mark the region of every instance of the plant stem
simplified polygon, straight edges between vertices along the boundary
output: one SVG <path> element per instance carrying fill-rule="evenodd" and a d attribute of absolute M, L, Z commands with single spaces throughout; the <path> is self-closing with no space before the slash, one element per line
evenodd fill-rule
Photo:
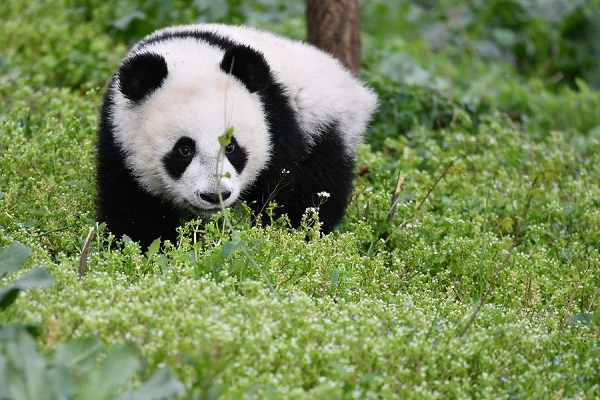
<path fill-rule="evenodd" d="M 420 211 L 425 202 L 429 197 L 433 191 L 444 178 L 444 177 L 448 175 L 450 171 L 455 164 L 456 160 L 456 157 L 453 157 L 450 161 L 444 168 L 442 173 L 428 190 L 426 194 L 421 200 L 415 209 L 410 216 L 397 226 L 384 241 L 384 244 L 400 229 L 410 222 Z M 403 183 L 403 178 L 402 183 L 398 180 L 397 191 L 398 189 L 398 184 L 401 187 Z"/>
<path fill-rule="evenodd" d="M 516 247 L 520 246 L 523 226 L 530 210 L 535 188 L 540 184 L 542 179 L 538 177 L 536 177 L 533 182 L 530 189 L 522 215 L 514 229 L 513 239 L 506 255 L 499 266 L 495 270 L 486 291 L 485 292 L 465 325 L 461 330 L 458 337 L 462 339 L 474 323 L 477 316 L 481 310 L 487 299 L 495 287 L 495 281 L 499 274 L 504 270 L 510 259 Z"/>

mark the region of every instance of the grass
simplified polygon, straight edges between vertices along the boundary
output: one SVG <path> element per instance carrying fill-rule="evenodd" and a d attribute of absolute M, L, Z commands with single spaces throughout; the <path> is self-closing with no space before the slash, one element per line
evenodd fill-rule
<path fill-rule="evenodd" d="M 253 227 L 246 209 L 236 209 L 228 217 L 236 228 L 232 233 L 222 217 L 202 226 L 194 221 L 182 228 L 181 242 L 143 254 L 136 243 L 125 243 L 121 249 L 111 248 L 94 222 L 94 141 L 104 84 L 142 25 L 111 25 L 115 13 L 136 8 L 136 2 L 117 2 L 113 8 L 91 1 L 81 8 L 60 0 L 37 3 L 9 0 L 0 7 L 2 30 L 0 44 L 0 249 L 18 241 L 32 248 L 28 266 L 41 265 L 55 278 L 52 287 L 20 294 L 15 307 L 0 312 L 2 321 L 38 324 L 43 332 L 36 343 L 43 354 L 69 338 L 97 337 L 106 347 L 135 344 L 146 366 L 130 385 L 145 381 L 156 369 L 166 367 L 186 386 L 185 398 L 590 398 L 600 397 L 600 199 L 600 92 L 591 79 L 578 78 L 576 84 L 548 84 L 545 64 L 523 73 L 506 58 L 490 59 L 461 44 L 458 38 L 489 40 L 481 26 L 467 27 L 456 37 L 450 23 L 448 45 L 441 50 L 418 35 L 434 24 L 426 14 L 411 13 L 380 0 L 363 3 L 364 77 L 378 92 L 383 102 L 359 155 L 354 195 L 345 220 L 336 232 L 319 238 L 309 217 L 304 228 L 290 232 L 282 221 L 266 227 Z M 257 1 L 243 10 L 232 2 L 210 15 L 252 20 L 277 14 L 276 2 Z M 180 2 L 173 2 L 174 21 L 147 18 L 151 25 L 192 21 L 196 16 Z M 293 14 L 274 30 L 298 36 L 302 34 L 302 14 Z M 82 279 L 78 278 L 81 255 L 90 227 L 95 227 Z M 399 30 L 384 35 L 378 19 Z M 453 2 L 442 2 L 442 10 L 452 10 Z M 526 28 L 544 30 L 538 21 Z"/>

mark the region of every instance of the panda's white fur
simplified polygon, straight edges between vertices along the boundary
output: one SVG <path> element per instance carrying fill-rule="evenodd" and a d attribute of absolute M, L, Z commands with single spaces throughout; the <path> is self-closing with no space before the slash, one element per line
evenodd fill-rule
<path fill-rule="evenodd" d="M 348 152 L 352 153 L 361 142 L 366 127 L 377 104 L 377 96 L 366 88 L 336 59 L 310 45 L 250 27 L 218 24 L 200 24 L 189 26 L 178 26 L 165 29 L 153 35 L 158 35 L 162 32 L 178 32 L 194 30 L 209 31 L 221 34 L 235 41 L 252 47 L 261 52 L 265 57 L 279 81 L 283 83 L 287 91 L 293 107 L 297 110 L 302 130 L 312 143 L 313 136 L 318 135 L 319 128 L 333 119 L 340 120 L 340 130 L 345 133 L 343 138 Z M 171 52 L 170 44 L 166 43 L 161 50 Z M 190 43 L 189 51 L 193 49 L 194 44 Z M 131 53 L 137 52 L 135 46 Z"/>
<path fill-rule="evenodd" d="M 221 192 L 225 207 L 232 206 L 251 191 L 255 194 L 257 179 L 273 187 L 275 177 L 265 178 L 266 174 L 275 175 L 273 154 L 274 106 L 292 110 L 290 136 L 297 129 L 301 138 L 289 137 L 303 143 L 296 161 L 294 154 L 287 155 L 302 182 L 302 159 L 317 149 L 325 134 L 336 136 L 340 141 L 344 159 L 352 160 L 377 102 L 376 96 L 334 58 L 309 45 L 247 27 L 216 24 L 200 24 L 168 28 L 155 32 L 133 47 L 112 79 L 107 90 L 99 131 L 98 170 L 99 194 L 99 220 L 108 224 L 108 228 L 118 235 L 125 234 L 146 244 L 153 237 L 173 238 L 174 215 L 184 209 L 200 216 L 207 216 L 219 210 L 220 205 L 204 194 Z M 266 104 L 264 96 L 258 91 L 249 90 L 248 85 L 223 69 L 225 49 L 217 43 L 197 38 L 204 33 L 224 40 L 230 44 L 246 46 L 264 57 L 273 80 L 282 93 L 283 105 Z M 127 69 L 129 62 L 153 53 L 165 61 L 168 74 L 160 83 L 140 99 L 128 98 L 120 72 Z M 164 159 L 180 137 L 190 137 L 196 143 L 193 160 L 176 179 L 165 167 Z M 237 144 L 244 152 L 244 162 L 240 171 L 226 157 L 217 139 L 231 128 Z M 315 178 L 313 182 L 304 182 L 285 197 L 291 203 L 308 188 L 335 180 L 334 174 L 329 178 Z M 318 161 L 310 161 L 313 175 L 321 175 L 316 168 L 329 168 L 328 165 L 314 165 Z M 335 224 L 342 215 L 335 209 L 331 223 Z M 260 201 L 265 201 L 266 194 L 254 195 Z M 346 179 L 342 179 L 344 192 L 348 191 Z M 127 177 L 121 176 L 123 167 L 128 170 Z M 337 187 L 335 182 L 329 182 L 332 189 Z M 154 226 L 164 219 L 164 226 Z M 344 208 L 347 199 L 338 203 Z M 143 217 L 156 222 L 146 223 Z M 129 183 L 137 188 L 128 189 Z M 307 200 L 306 208 L 313 205 Z"/>

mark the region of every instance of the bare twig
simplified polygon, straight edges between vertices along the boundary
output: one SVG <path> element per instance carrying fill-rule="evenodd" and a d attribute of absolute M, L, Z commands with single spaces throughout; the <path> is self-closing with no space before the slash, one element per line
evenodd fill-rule
<path fill-rule="evenodd" d="M 393 220 L 396 211 L 402 188 L 404 181 L 404 176 L 400 176 L 397 181 L 397 183 L 392 199 L 391 206 L 386 219 L 387 224 L 391 224 Z"/>
<path fill-rule="evenodd" d="M 81 253 L 79 265 L 78 278 L 81 279 L 84 277 L 86 269 L 87 261 L 88 256 L 93 235 L 95 229 L 94 227 L 90 227 L 83 247 Z"/>
<path fill-rule="evenodd" d="M 370 210 L 372 205 L 372 201 L 370 200 L 368 200 L 366 205 L 365 208 L 363 216 L 363 218 L 366 222 L 367 221 L 369 220 Z"/>

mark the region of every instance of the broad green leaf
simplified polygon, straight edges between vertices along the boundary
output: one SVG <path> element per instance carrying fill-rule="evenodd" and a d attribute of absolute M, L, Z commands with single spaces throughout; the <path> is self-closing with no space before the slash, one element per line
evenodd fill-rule
<path fill-rule="evenodd" d="M 13 242 L 6 248 L 0 253 L 0 275 L 12 273 L 22 267 L 25 263 L 30 254 L 31 250 L 29 247 L 16 242 Z"/>
<path fill-rule="evenodd" d="M 16 340 L 16 337 L 18 333 L 22 328 L 16 325 L 0 325 L 0 341 L 12 341 Z"/>
<path fill-rule="evenodd" d="M 0 311 L 5 309 L 15 302 L 21 289 L 11 286 L 3 288 L 0 289 Z"/>
<path fill-rule="evenodd" d="M 184 387 L 182 383 L 174 377 L 168 369 L 161 369 L 156 371 L 142 387 L 135 391 L 127 394 L 120 399 L 123 400 L 156 400 L 171 399 L 176 397 L 182 395 L 184 391 Z"/>
<path fill-rule="evenodd" d="M 10 285 L 1 289 L 0 290 L 0 310 L 3 310 L 10 306 L 16 299 L 21 289 L 27 289 L 44 287 L 50 285 L 53 280 L 49 273 L 42 268 L 38 267 L 34 267 Z"/>
<path fill-rule="evenodd" d="M 56 365 L 63 365 L 69 368 L 76 368 L 78 372 L 85 373 L 91 370 L 95 367 L 97 359 L 102 349 L 102 343 L 97 337 L 90 337 L 88 338 L 79 338 L 70 340 L 56 345 L 54 351 L 52 358 L 52 362 Z"/>
<path fill-rule="evenodd" d="M 336 267 L 331 273 L 329 277 L 329 282 L 334 286 L 338 285 L 339 281 L 339 271 Z"/>
<path fill-rule="evenodd" d="M 5 356 L 1 353 L 0 354 L 0 399 L 7 399 L 9 394 L 8 390 L 6 377 L 7 365 L 7 360 Z M 2 328 L 1 326 L 0 329 Z"/>
<path fill-rule="evenodd" d="M 169 269 L 168 266 L 168 262 L 169 260 L 167 256 L 163 254 L 160 254 L 158 260 L 159 258 L 159 264 L 163 273 L 167 273 Z"/>
<path fill-rule="evenodd" d="M 37 353 L 34 340 L 26 331 L 20 330 L 14 341 L 8 342 L 7 351 L 8 359 L 6 375 L 7 385 L 10 399 L 19 400 L 41 400 L 49 398 L 46 385 L 45 364 L 44 359 Z"/>
<path fill-rule="evenodd" d="M 48 387 L 49 397 L 53 400 L 67 400 L 72 399 L 75 388 L 75 384 L 70 371 L 65 365 L 58 365 L 48 370 Z"/>
<path fill-rule="evenodd" d="M 5 325 L 0 324 L 0 341 L 15 341 L 17 337 L 23 330 L 34 338 L 38 338 L 41 334 L 41 330 L 38 326 L 31 324 Z"/>
<path fill-rule="evenodd" d="M 225 243 L 224 243 L 221 249 L 220 256 L 223 259 L 228 259 L 234 251 L 241 247 L 244 243 L 241 241 L 234 242 L 230 241 Z"/>
<path fill-rule="evenodd" d="M 81 389 L 81 394 L 80 398 L 88 400 L 112 400 L 116 398 L 119 392 L 128 381 L 134 376 L 140 365 L 137 356 L 137 352 L 133 346 L 129 345 L 113 349 L 106 357 L 100 366 L 90 374 Z"/>
<path fill-rule="evenodd" d="M 26 289 L 39 288 L 49 286 L 53 282 L 53 278 L 47 271 L 40 267 L 33 267 L 11 285 L 20 289 Z"/>
<path fill-rule="evenodd" d="M 565 319 L 566 322 L 573 325 L 580 324 L 587 326 L 591 325 L 593 319 L 593 315 L 590 313 L 579 313 L 581 314 L 574 315 Z"/>

